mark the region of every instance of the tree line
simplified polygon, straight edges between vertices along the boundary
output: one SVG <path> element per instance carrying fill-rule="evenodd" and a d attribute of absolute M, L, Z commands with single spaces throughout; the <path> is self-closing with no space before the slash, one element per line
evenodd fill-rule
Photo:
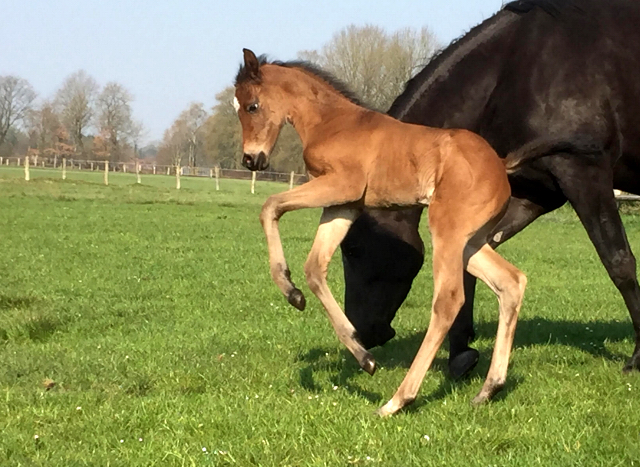
<path fill-rule="evenodd" d="M 131 109 L 132 96 L 121 84 L 110 82 L 100 89 L 95 80 L 83 71 L 78 71 L 66 79 L 53 98 L 36 103 L 36 93 L 26 80 L 13 76 L 0 76 L 0 155 L 23 154 L 29 151 L 44 155 L 63 155 L 84 159 L 109 160 L 113 162 L 127 161 L 146 156 L 155 157 L 157 164 L 174 166 L 240 168 L 241 152 L 241 129 L 233 104 L 234 89 L 231 85 L 216 95 L 216 103 L 209 112 L 200 102 L 190 103 L 165 132 L 161 141 L 141 151 L 137 150 L 144 133 L 142 124 L 133 119 Z M 401 93 L 406 82 L 425 65 L 438 46 L 436 39 L 429 29 L 405 29 L 390 33 L 379 27 L 351 25 L 339 31 L 320 49 L 300 51 L 297 58 L 308 61 L 328 71 L 344 83 L 369 107 L 385 112 L 397 95 Z M 283 130 L 271 158 L 271 169 L 277 171 L 302 173 L 304 169 L 301 144 L 293 128 L 287 125 Z"/>
<path fill-rule="evenodd" d="M 125 87 L 116 82 L 109 82 L 101 89 L 93 78 L 81 69 L 67 77 L 53 97 L 36 102 L 37 94 L 28 81 L 16 76 L 0 76 L 0 155 L 6 156 L 29 153 L 47 157 L 52 156 L 107 160 L 115 162 L 128 160 L 135 156 L 133 150 L 143 136 L 143 125 L 132 118 L 131 104 L 133 97 Z"/>

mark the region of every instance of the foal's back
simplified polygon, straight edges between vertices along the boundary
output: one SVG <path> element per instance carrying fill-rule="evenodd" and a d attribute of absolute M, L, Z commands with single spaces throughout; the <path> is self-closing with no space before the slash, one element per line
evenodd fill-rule
<path fill-rule="evenodd" d="M 429 205 L 435 197 L 448 198 L 472 198 L 474 203 L 490 204 L 501 208 L 510 196 L 510 188 L 503 162 L 488 143 L 481 136 L 466 130 L 433 128 L 401 122 L 383 114 L 364 111 L 357 119 L 357 130 L 349 137 L 349 142 L 356 154 L 361 154 L 366 180 L 365 205 L 375 207 L 399 207 L 421 205 Z M 447 190 L 456 190 L 452 194 Z"/>

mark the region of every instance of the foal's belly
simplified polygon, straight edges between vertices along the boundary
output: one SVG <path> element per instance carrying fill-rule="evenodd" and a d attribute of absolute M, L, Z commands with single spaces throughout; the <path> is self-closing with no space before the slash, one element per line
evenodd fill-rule
<path fill-rule="evenodd" d="M 414 181 L 407 181 L 403 182 L 395 180 L 385 186 L 374 183 L 367 186 L 364 199 L 364 203 L 367 207 L 374 208 L 384 208 L 399 209 L 420 206 L 426 207 L 430 204 L 435 188 L 434 183 L 427 183 L 422 186 Z"/>

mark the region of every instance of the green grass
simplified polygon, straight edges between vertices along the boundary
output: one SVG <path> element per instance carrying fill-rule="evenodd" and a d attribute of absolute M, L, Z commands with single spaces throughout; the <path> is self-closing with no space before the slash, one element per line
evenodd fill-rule
<path fill-rule="evenodd" d="M 429 265 L 423 269 L 396 320 L 397 338 L 373 352 L 381 368 L 373 378 L 359 370 L 356 361 L 339 345 L 318 302 L 304 285 L 302 267 L 317 225 L 319 211 L 291 212 L 282 221 L 283 241 L 293 276 L 308 297 L 308 309 L 301 313 L 289 306 L 269 279 L 267 253 L 257 214 L 267 195 L 288 188 L 282 184 L 257 183 L 257 195 L 250 195 L 248 181 L 222 180 L 219 193 L 210 179 L 183 178 L 183 191 L 172 189 L 174 177 L 144 176 L 140 187 L 131 174 L 111 174 L 109 187 L 102 186 L 102 173 L 71 172 L 64 182 L 56 171 L 32 170 L 32 182 L 23 182 L 20 169 L 1 167 L 0 176 L 0 466 L 129 466 L 138 465 L 339 466 L 344 465 L 433 466 L 595 466 L 640 465 L 640 376 L 623 376 L 620 371 L 633 346 L 631 323 L 623 303 L 571 209 L 564 208 L 541 219 L 500 249 L 502 254 L 528 274 L 529 284 L 516 336 L 506 390 L 491 404 L 473 409 L 468 402 L 479 389 L 488 368 L 496 328 L 497 302 L 485 286 L 479 288 L 476 311 L 481 361 L 470 379 L 455 384 L 446 377 L 446 351 L 441 351 L 413 407 L 394 417 L 380 420 L 371 414 L 396 391 L 426 330 L 432 288 Z M 623 216 L 632 247 L 640 252 L 640 216 L 632 213 Z M 340 261 L 336 256 L 330 271 L 331 288 L 339 298 L 344 291 Z M 45 378 L 57 383 L 50 391 L 42 387 Z"/>

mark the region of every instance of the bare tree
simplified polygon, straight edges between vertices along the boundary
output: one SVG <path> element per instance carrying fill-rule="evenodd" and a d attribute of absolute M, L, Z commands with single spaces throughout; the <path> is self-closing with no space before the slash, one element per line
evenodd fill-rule
<path fill-rule="evenodd" d="M 166 130 L 161 144 L 159 150 L 158 158 L 160 162 L 166 163 L 175 167 L 176 171 L 179 171 L 184 158 L 188 154 L 189 140 L 189 131 L 184 120 L 178 118 L 173 124 L 170 129 Z"/>
<path fill-rule="evenodd" d="M 98 125 L 100 133 L 106 135 L 108 144 L 111 161 L 117 162 L 123 159 L 125 145 L 129 140 L 134 129 L 134 123 L 132 118 L 131 103 L 133 99 L 130 93 L 121 85 L 114 82 L 110 82 L 104 88 L 97 98 L 97 109 Z"/>
<path fill-rule="evenodd" d="M 108 135 L 102 134 L 102 133 L 93 137 L 92 150 L 93 154 L 96 160 L 106 161 L 110 159 L 109 146 L 108 139 Z"/>
<path fill-rule="evenodd" d="M 192 103 L 189 108 L 182 112 L 178 119 L 183 122 L 188 142 L 187 145 L 187 149 L 188 163 L 189 167 L 195 167 L 197 164 L 197 155 L 201 145 L 202 128 L 208 117 L 207 113 L 204 109 L 204 105 L 201 103 Z"/>
<path fill-rule="evenodd" d="M 70 136 L 67 130 L 61 124 L 55 131 L 53 139 L 53 145 L 44 150 L 44 154 L 50 157 L 53 156 L 56 160 L 61 157 L 68 157 L 74 154 L 76 150 L 73 144 L 70 144 Z"/>
<path fill-rule="evenodd" d="M 84 71 L 80 70 L 67 77 L 62 86 L 56 94 L 55 103 L 65 127 L 67 128 L 79 154 L 84 155 L 85 151 L 83 141 L 84 132 L 91 124 L 95 111 L 94 109 L 95 101 L 98 91 L 98 86 L 95 80 Z"/>
<path fill-rule="evenodd" d="M 141 146 L 142 141 L 146 134 L 146 132 L 143 123 L 140 121 L 133 121 L 129 135 L 130 138 L 133 145 L 133 158 L 137 161 L 139 158 L 139 150 Z"/>
<path fill-rule="evenodd" d="M 30 145 L 38 149 L 40 154 L 44 154 L 49 149 L 56 143 L 56 135 L 61 125 L 59 116 L 56 112 L 53 104 L 49 101 L 43 101 L 37 108 L 30 111 L 26 120 L 26 124 L 30 139 Z"/>
<path fill-rule="evenodd" d="M 206 148 L 208 154 L 211 158 L 211 162 L 223 168 L 236 169 L 241 168 L 242 147 L 241 146 L 242 139 L 241 128 L 236 112 L 233 106 L 233 100 L 235 91 L 235 87 L 228 87 L 216 95 L 218 103 L 213 109 L 212 114 L 206 122 L 203 130 Z"/>
<path fill-rule="evenodd" d="M 8 133 L 17 123 L 25 119 L 36 97 L 36 94 L 29 82 L 21 78 L 14 76 L 0 76 L 0 147 L 4 143 Z"/>
<path fill-rule="evenodd" d="M 402 92 L 404 85 L 421 67 L 425 65 L 437 46 L 437 42 L 433 33 L 426 27 L 418 31 L 408 28 L 389 34 L 379 27 L 370 25 L 362 27 L 351 25 L 336 33 L 328 43 L 319 51 L 302 51 L 299 56 L 324 68 L 346 83 L 366 104 L 379 110 L 386 110 L 397 96 Z"/>

